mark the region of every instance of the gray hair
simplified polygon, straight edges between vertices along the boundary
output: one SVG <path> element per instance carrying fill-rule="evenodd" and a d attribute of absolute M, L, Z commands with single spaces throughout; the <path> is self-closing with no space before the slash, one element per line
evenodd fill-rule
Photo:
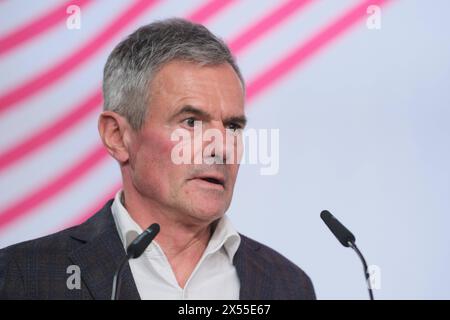
<path fill-rule="evenodd" d="M 193 23 L 179 18 L 171 18 L 146 25 L 138 29 L 117 45 L 110 54 L 104 68 L 103 83 L 104 110 L 114 111 L 126 118 L 134 130 L 139 130 L 144 124 L 151 98 L 150 86 L 151 81 L 159 70 L 167 63 L 174 60 L 181 60 L 196 63 L 202 66 L 222 64 L 226 63 L 230 64 L 238 76 L 245 91 L 245 83 L 240 71 L 227 45 L 219 38 L 202 25 Z"/>

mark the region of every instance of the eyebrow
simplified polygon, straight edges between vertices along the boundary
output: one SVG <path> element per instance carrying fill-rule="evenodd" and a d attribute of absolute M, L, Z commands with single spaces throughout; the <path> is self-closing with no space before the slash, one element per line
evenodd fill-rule
<path fill-rule="evenodd" d="M 193 114 L 206 119 L 208 120 L 212 118 L 210 114 L 207 112 L 191 105 L 185 105 L 177 112 L 172 116 L 172 120 L 173 119 L 183 114 Z M 224 124 L 237 123 L 241 125 L 244 128 L 247 123 L 247 119 L 245 115 L 241 115 L 243 116 L 233 116 L 226 118 L 223 122 Z"/>
<path fill-rule="evenodd" d="M 179 111 L 174 114 L 172 118 L 175 118 L 179 116 L 180 115 L 187 113 L 193 114 L 204 118 L 211 118 L 210 114 L 205 111 L 202 110 L 191 105 L 184 105 Z"/>

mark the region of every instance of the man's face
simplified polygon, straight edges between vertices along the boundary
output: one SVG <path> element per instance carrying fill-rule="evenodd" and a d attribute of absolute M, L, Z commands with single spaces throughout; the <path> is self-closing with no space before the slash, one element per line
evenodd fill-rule
<path fill-rule="evenodd" d="M 194 164 L 194 157 L 205 159 L 218 154 L 217 150 L 204 153 L 211 141 L 198 144 L 191 143 L 190 164 L 175 164 L 171 156 L 174 146 L 181 142 L 172 140 L 171 136 L 175 130 L 182 129 L 194 140 L 195 127 L 201 122 L 202 130 L 215 129 L 221 132 L 224 139 L 230 133 L 225 130 L 241 128 L 245 125 L 243 88 L 236 73 L 229 64 L 202 67 L 196 64 L 182 61 L 173 61 L 163 66 L 151 83 L 151 100 L 145 124 L 133 137 L 130 153 L 129 165 L 131 180 L 136 191 L 155 208 L 168 213 L 181 221 L 191 223 L 210 222 L 222 216 L 229 207 L 239 167 L 234 152 L 234 163 L 214 164 Z M 224 163 L 231 148 L 225 142 L 221 145 Z"/>

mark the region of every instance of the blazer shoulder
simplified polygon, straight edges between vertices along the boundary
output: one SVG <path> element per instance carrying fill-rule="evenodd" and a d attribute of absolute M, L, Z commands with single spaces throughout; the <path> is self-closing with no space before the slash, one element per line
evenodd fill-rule
<path fill-rule="evenodd" d="M 60 266 L 69 264 L 66 257 L 70 247 L 69 234 L 73 227 L 51 235 L 23 242 L 9 246 L 0 250 L 0 299 L 29 299 L 34 297 L 33 293 L 39 279 L 44 279 L 51 278 L 55 274 L 63 274 L 67 270 Z"/>
<path fill-rule="evenodd" d="M 291 271 L 291 272 L 298 273 L 302 275 L 307 276 L 305 272 L 299 267 L 287 258 L 275 250 L 264 244 L 241 234 L 241 239 L 247 245 L 253 248 L 259 256 L 263 258 L 268 263 L 274 264 L 279 267 L 283 267 Z"/>
<path fill-rule="evenodd" d="M 244 247 L 251 248 L 259 258 L 259 259 L 267 270 L 273 270 L 275 275 L 279 275 L 285 278 L 293 280 L 293 282 L 301 286 L 307 294 L 307 298 L 312 299 L 316 299 L 315 293 L 312 281 L 305 271 L 281 254 L 268 246 L 248 237 L 241 234 L 241 239 Z"/>
<path fill-rule="evenodd" d="M 22 275 L 36 264 L 37 265 L 50 263 L 55 261 L 59 261 L 64 257 L 74 248 L 75 241 L 71 241 L 70 233 L 78 227 L 72 227 L 62 231 L 39 238 L 22 242 L 0 249 L 0 270 L 4 270 L 0 274 L 0 278 L 6 276 L 7 271 L 13 269 Z"/>
<path fill-rule="evenodd" d="M 95 236 L 96 233 L 101 232 L 106 228 L 111 227 L 113 219 L 109 216 L 110 210 L 109 208 L 112 201 L 110 200 L 101 210 L 94 214 L 87 220 L 81 224 L 70 227 L 55 233 L 38 238 L 22 242 L 0 249 L 0 257 L 5 258 L 19 258 L 23 256 L 32 254 L 37 255 L 41 258 L 50 255 L 58 255 L 69 252 L 74 249 L 74 247 L 85 240 L 89 240 L 89 237 Z"/>
<path fill-rule="evenodd" d="M 20 254 L 38 251 L 41 253 L 49 252 L 49 250 L 54 249 L 62 249 L 67 247 L 67 241 L 70 237 L 70 234 L 79 226 L 75 226 L 60 231 L 55 233 L 51 234 L 38 238 L 17 243 L 9 246 L 0 250 L 3 255 L 3 257 L 8 256 L 14 256 Z"/>
<path fill-rule="evenodd" d="M 68 292 L 66 283 L 69 271 L 76 267 L 71 258 L 72 254 L 83 247 L 86 243 L 100 234 L 113 230 L 114 222 L 110 214 L 110 201 L 99 211 L 83 223 L 46 236 L 12 245 L 0 250 L 0 299 L 41 299 L 74 297 L 75 290 Z M 82 290 L 78 293 L 80 297 L 89 297 L 88 293 Z"/>

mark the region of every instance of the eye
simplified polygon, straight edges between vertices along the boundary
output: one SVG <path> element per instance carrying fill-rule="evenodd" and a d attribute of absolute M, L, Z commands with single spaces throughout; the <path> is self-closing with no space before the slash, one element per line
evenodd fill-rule
<path fill-rule="evenodd" d="M 183 119 L 183 123 L 187 125 L 189 127 L 194 128 L 196 124 L 197 119 L 194 118 L 194 117 L 190 117 L 188 118 L 184 120 Z"/>
<path fill-rule="evenodd" d="M 231 123 L 228 125 L 228 129 L 233 131 L 234 132 L 235 132 L 242 129 L 242 126 L 240 124 L 236 123 Z"/>

